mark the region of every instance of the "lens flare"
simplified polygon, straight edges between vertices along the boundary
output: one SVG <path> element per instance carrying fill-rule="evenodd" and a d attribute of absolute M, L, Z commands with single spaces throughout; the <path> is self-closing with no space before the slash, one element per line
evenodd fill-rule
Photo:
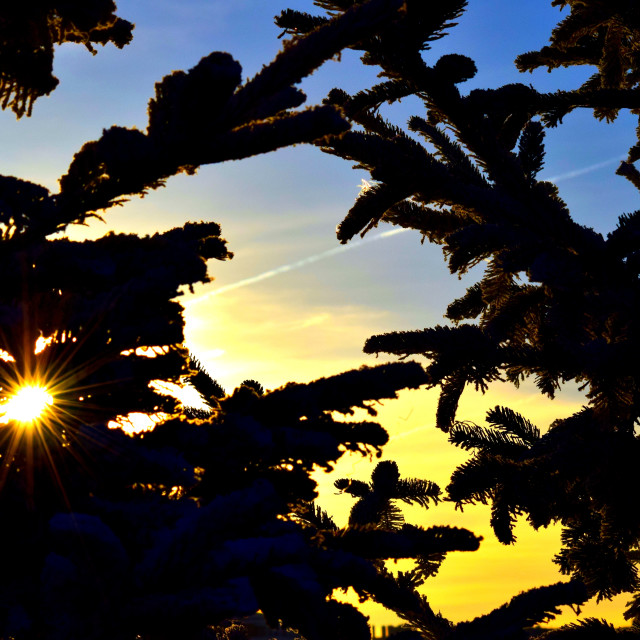
<path fill-rule="evenodd" d="M 51 395 L 45 387 L 32 385 L 34 386 L 24 386 L 20 388 L 12 395 L 4 405 L 0 406 L 0 421 L 5 422 L 14 421 L 22 423 L 31 423 L 40 418 L 49 406 L 53 404 L 53 399 Z"/>

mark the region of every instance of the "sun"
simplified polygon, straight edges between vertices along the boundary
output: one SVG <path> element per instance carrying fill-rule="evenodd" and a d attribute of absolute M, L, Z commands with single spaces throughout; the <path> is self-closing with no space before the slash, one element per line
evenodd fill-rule
<path fill-rule="evenodd" d="M 21 423 L 31 423 L 40 418 L 47 408 L 53 404 L 53 398 L 46 388 L 42 386 L 32 385 L 20 387 L 7 401 L 4 405 L 0 406 L 0 421 L 4 422 L 15 421 Z"/>

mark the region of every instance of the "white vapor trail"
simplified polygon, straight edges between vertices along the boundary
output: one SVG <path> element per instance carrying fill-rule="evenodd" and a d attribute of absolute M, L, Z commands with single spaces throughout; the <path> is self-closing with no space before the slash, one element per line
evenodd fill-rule
<path fill-rule="evenodd" d="M 313 263 L 356 248 L 368 243 L 378 241 L 410 230 L 403 228 L 384 232 L 374 236 L 368 236 L 357 242 L 338 246 L 320 253 L 275 268 L 221 287 L 182 302 L 183 306 L 188 307 L 195 305 L 210 298 L 242 287 L 251 285 L 293 270 L 301 268 Z M 555 183 L 571 179 L 587 174 L 623 160 L 625 156 L 617 156 L 595 164 L 547 178 L 544 180 Z M 363 180 L 363 188 L 369 187 L 368 183 Z"/>
<path fill-rule="evenodd" d="M 430 429 L 434 429 L 437 428 L 433 425 L 423 425 L 408 430 L 406 431 L 395 434 L 390 434 L 389 441 L 396 440 L 406 437 L 415 433 Z"/>
<path fill-rule="evenodd" d="M 610 158 L 604 161 L 579 169 L 571 171 L 547 178 L 542 178 L 547 181 L 555 183 L 584 175 L 618 162 L 622 161 L 626 156 L 615 156 L 617 157 Z"/>
<path fill-rule="evenodd" d="M 368 236 L 357 242 L 338 246 L 320 253 L 313 255 L 291 263 L 280 266 L 251 277 L 245 278 L 234 283 L 229 284 L 181 303 L 186 307 L 197 304 L 215 296 L 274 277 L 279 275 L 308 265 L 321 260 L 331 257 L 340 253 L 354 249 L 366 244 L 380 240 L 409 231 L 409 229 L 404 228 L 387 231 L 374 236 Z"/>

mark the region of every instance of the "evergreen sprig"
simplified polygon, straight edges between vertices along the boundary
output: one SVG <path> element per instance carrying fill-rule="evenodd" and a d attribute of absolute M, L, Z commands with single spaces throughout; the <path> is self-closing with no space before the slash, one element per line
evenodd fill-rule
<path fill-rule="evenodd" d="M 10 108 L 18 118 L 31 115 L 35 100 L 52 92 L 59 82 L 53 74 L 54 46 L 66 43 L 82 44 L 95 55 L 94 43 L 104 45 L 110 42 L 121 49 L 131 41 L 133 24 L 117 16 L 115 3 L 110 0 L 101 0 L 88 3 L 83 0 L 68 0 L 64 2 L 36 3 L 32 2 L 24 3 L 10 2 L 3 7 L 3 15 L 0 24 L 0 42 L 3 50 L 0 56 L 0 105 L 2 109 Z"/>

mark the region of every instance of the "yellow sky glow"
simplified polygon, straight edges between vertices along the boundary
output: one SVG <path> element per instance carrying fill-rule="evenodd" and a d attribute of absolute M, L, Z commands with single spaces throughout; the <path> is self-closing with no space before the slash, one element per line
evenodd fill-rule
<path fill-rule="evenodd" d="M 315 273 L 312 265 L 239 288 L 213 283 L 179 299 L 186 304 L 185 342 L 213 377 L 229 392 L 247 378 L 258 380 L 268 390 L 290 381 L 303 382 L 384 361 L 361 353 L 365 339 L 373 334 L 412 327 L 381 300 L 377 307 L 354 304 L 308 305 L 295 294 L 299 286 L 326 286 Z M 469 507 L 462 513 L 443 503 L 434 509 L 406 508 L 406 521 L 425 526 L 444 524 L 465 527 L 484 538 L 479 552 L 449 554 L 438 575 L 421 588 L 436 611 L 457 622 L 489 612 L 523 590 L 564 580 L 551 560 L 560 547 L 558 526 L 536 532 L 523 521 L 516 526 L 517 544 L 508 547 L 498 543 L 490 529 L 488 509 L 482 506 Z M 446 436 L 434 427 L 438 390 L 402 392 L 398 401 L 387 401 L 380 409 L 379 421 L 392 435 L 382 458 L 398 461 L 402 476 L 432 479 L 444 489 L 454 468 L 468 456 L 448 443 Z M 524 384 L 520 390 L 498 383 L 484 396 L 469 390 L 464 393 L 457 418 L 482 423 L 487 410 L 499 403 L 520 412 L 540 427 L 546 429 L 552 420 L 570 415 L 581 407 L 584 399 L 572 388 L 551 401 L 540 395 L 532 384 Z M 319 485 L 319 504 L 341 524 L 346 523 L 352 499 L 335 494 L 334 479 L 346 477 L 368 480 L 377 461 L 346 454 L 331 475 L 319 471 L 314 476 Z M 581 617 L 603 617 L 615 625 L 625 625 L 622 613 L 629 596 L 621 595 L 611 601 L 584 606 Z M 238 280 L 262 273 L 262 254 L 242 253 L 243 244 L 230 232 L 231 248 L 238 253 L 232 263 L 238 263 L 243 274 Z M 372 603 L 358 604 L 375 626 L 398 623 L 395 615 Z M 576 620 L 575 614 L 566 606 L 563 615 L 551 623 L 555 626 Z M 136 430 L 150 428 L 149 418 L 133 416 Z M 434 300 L 416 300 L 416 304 L 433 311 Z M 227 266 L 214 262 L 210 268 L 214 277 Z M 220 286 L 228 287 L 222 294 L 207 295 Z M 190 305 L 188 301 L 197 298 L 199 303 Z M 143 208 L 138 200 L 131 204 Z"/>
<path fill-rule="evenodd" d="M 569 579 L 560 574 L 552 559 L 560 548 L 560 526 L 534 531 L 523 518 L 516 526 L 517 544 L 507 546 L 500 544 L 489 527 L 490 507 L 481 505 L 466 507 L 462 513 L 450 503 L 442 503 L 427 510 L 420 507 L 402 507 L 407 522 L 421 526 L 446 525 L 464 527 L 483 537 L 479 551 L 449 553 L 436 577 L 429 579 L 421 589 L 434 609 L 455 622 L 470 619 L 489 612 L 523 590 Z M 382 459 L 397 461 L 402 476 L 428 479 L 437 482 L 443 491 L 454 468 L 468 458 L 468 454 L 448 443 L 446 435 L 433 426 L 438 394 L 437 390 L 402 391 L 398 400 L 384 402 L 377 418 L 390 434 L 390 441 L 385 447 Z M 553 402 L 538 395 L 531 384 L 518 391 L 503 383 L 491 386 L 486 396 L 468 390 L 463 396 L 459 411 L 459 418 L 483 424 L 485 411 L 499 403 L 521 412 L 543 429 L 554 419 L 570 415 L 582 405 L 577 398 L 564 399 L 562 394 Z M 316 473 L 322 508 L 335 515 L 339 525 L 345 525 L 353 499 L 346 495 L 338 495 L 332 483 L 336 478 L 345 477 L 369 481 L 371 472 L 377 462 L 351 454 L 343 457 L 332 474 Z M 622 613 L 630 595 L 623 595 L 602 603 L 589 602 L 583 609 L 580 617 L 602 617 L 616 625 L 626 625 Z M 357 604 L 376 626 L 402 623 L 399 619 L 382 607 L 371 603 L 359 604 L 353 594 L 347 601 Z M 553 627 L 575 621 L 579 617 L 568 607 L 562 607 L 563 614 L 552 622 Z"/>
<path fill-rule="evenodd" d="M 207 299 L 187 313 L 187 339 L 201 361 L 228 392 L 245 378 L 255 378 L 270 389 L 289 381 L 305 381 L 338 373 L 364 364 L 373 365 L 381 361 L 360 352 L 367 336 L 385 330 L 397 320 L 379 309 L 345 306 L 333 308 L 299 308 L 296 301 L 278 292 L 277 285 L 270 291 L 254 286 Z M 490 612 L 521 591 L 568 579 L 560 574 L 551 559 L 560 548 L 560 527 L 534 531 L 524 520 L 516 525 L 517 543 L 508 547 L 498 543 L 489 526 L 489 508 L 481 505 L 467 508 L 462 513 L 446 502 L 430 510 L 403 507 L 407 522 L 425 526 L 444 524 L 465 527 L 484 538 L 478 552 L 449 554 L 438 575 L 421 587 L 436 611 L 457 622 Z M 386 401 L 379 409 L 378 419 L 391 435 L 382 459 L 397 460 L 402 476 L 432 479 L 444 489 L 454 468 L 469 456 L 448 443 L 446 435 L 434 427 L 438 390 L 403 391 L 397 401 Z M 494 384 L 484 396 L 471 390 L 464 393 L 457 418 L 483 423 L 486 411 L 498 404 L 514 408 L 544 430 L 555 419 L 567 416 L 582 407 L 582 396 L 574 389 L 568 389 L 552 401 L 542 396 L 530 382 L 517 389 L 505 384 Z M 314 476 L 319 486 L 319 504 L 332 515 L 340 526 L 346 523 L 353 500 L 348 496 L 337 495 L 332 483 L 341 476 L 368 481 L 377 461 L 354 455 L 344 455 L 331 475 L 319 470 Z M 622 614 L 628 596 L 620 596 L 609 602 L 584 606 L 582 617 L 603 617 L 617 625 L 625 624 Z M 396 615 L 373 603 L 359 604 L 353 593 L 346 599 L 357 605 L 376 626 L 400 623 Z M 577 620 L 575 613 L 566 606 L 554 626 Z"/>

